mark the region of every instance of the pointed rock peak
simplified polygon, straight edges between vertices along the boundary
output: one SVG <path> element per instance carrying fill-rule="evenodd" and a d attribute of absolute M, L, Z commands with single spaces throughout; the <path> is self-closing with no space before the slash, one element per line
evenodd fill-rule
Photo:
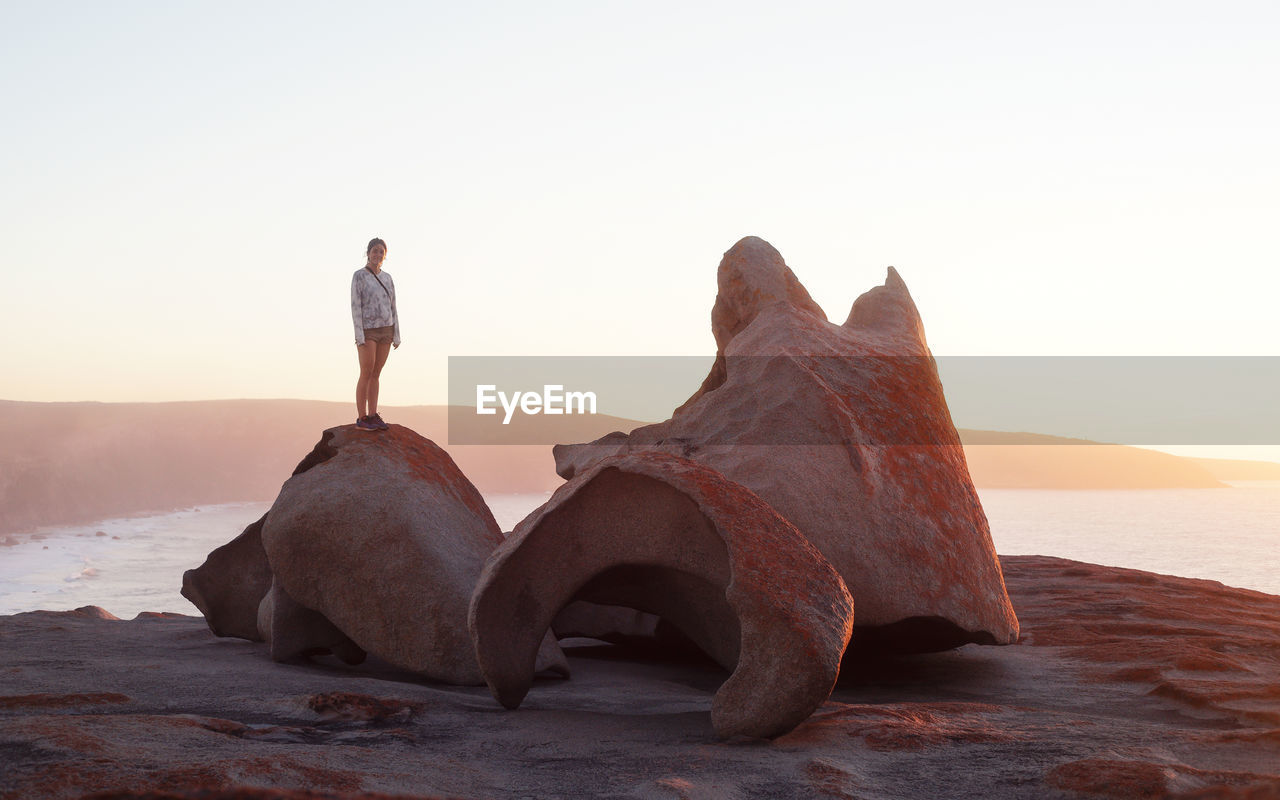
<path fill-rule="evenodd" d="M 894 267 L 889 266 L 884 284 L 873 288 L 856 298 L 844 327 L 854 329 L 863 329 L 886 334 L 906 335 L 927 347 L 922 321 L 917 308 L 902 278 Z"/>
<path fill-rule="evenodd" d="M 905 283 L 896 269 L 892 266 L 888 266 L 886 280 L 884 285 L 893 289 L 902 291 L 909 294 Z"/>
<path fill-rule="evenodd" d="M 730 340 L 753 320 L 763 308 L 782 302 L 826 320 L 826 316 L 784 261 L 780 253 L 766 241 L 757 237 L 749 236 L 742 239 L 726 252 L 718 268 L 718 294 L 712 313 L 712 326 L 718 349 L 722 353 Z"/>

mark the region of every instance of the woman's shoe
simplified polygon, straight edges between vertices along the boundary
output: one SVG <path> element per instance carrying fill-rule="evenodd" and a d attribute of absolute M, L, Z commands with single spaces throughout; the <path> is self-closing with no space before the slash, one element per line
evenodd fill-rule
<path fill-rule="evenodd" d="M 358 430 L 371 431 L 376 431 L 380 429 L 370 416 L 359 417 L 355 425 Z"/>
<path fill-rule="evenodd" d="M 374 425 L 377 430 L 389 430 L 389 425 L 383 421 L 379 414 L 376 413 L 369 415 L 368 420 Z"/>

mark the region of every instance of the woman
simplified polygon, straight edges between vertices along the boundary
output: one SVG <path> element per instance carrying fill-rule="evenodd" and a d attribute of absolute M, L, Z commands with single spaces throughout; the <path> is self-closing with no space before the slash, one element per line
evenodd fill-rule
<path fill-rule="evenodd" d="M 353 274 L 351 289 L 351 304 L 360 373 L 356 389 L 357 429 L 370 431 L 385 430 L 389 427 L 378 414 L 379 377 L 391 349 L 400 346 L 400 331 L 395 299 L 395 288 L 391 276 L 380 268 L 387 252 L 386 242 L 379 238 L 373 238 L 366 247 L 367 264 Z"/>

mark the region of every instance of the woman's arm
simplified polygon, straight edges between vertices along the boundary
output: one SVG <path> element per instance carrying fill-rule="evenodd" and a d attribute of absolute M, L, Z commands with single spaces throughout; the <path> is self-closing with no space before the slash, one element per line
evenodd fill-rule
<path fill-rule="evenodd" d="M 399 321 L 395 298 L 396 292 L 393 279 L 391 279 L 391 304 L 394 330 L 393 331 L 393 347 L 397 349 L 401 342 Z"/>
<path fill-rule="evenodd" d="M 358 346 L 365 344 L 365 339 L 363 325 L 363 318 L 362 301 L 359 282 L 360 276 L 360 272 L 353 273 L 351 288 L 351 307 L 354 326 L 355 340 L 355 344 Z"/>

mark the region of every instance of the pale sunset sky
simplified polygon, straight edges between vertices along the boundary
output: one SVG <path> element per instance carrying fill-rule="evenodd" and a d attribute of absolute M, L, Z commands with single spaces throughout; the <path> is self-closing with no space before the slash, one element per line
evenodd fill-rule
<path fill-rule="evenodd" d="M 43 401 L 157 401 L 252 397 L 352 401 L 356 369 L 347 291 L 371 236 L 387 239 L 405 339 L 383 375 L 382 405 L 444 403 L 450 355 L 699 355 L 715 352 L 709 322 L 720 255 L 745 234 L 768 239 L 835 321 L 894 264 L 914 294 L 934 355 L 1280 355 L 1276 308 L 1280 292 L 1280 3 L 1258 2 L 514 2 L 444 3 L 54 2 L 0 2 L 0 94 L 5 116 L 0 162 L 3 299 L 0 399 Z"/>

